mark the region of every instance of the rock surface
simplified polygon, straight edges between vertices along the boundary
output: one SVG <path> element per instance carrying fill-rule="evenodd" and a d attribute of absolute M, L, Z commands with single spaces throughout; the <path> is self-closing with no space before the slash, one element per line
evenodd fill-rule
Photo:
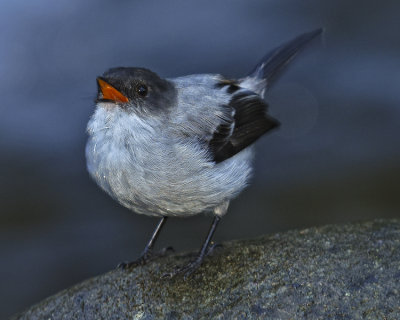
<path fill-rule="evenodd" d="M 46 299 L 12 319 L 225 319 L 400 319 L 400 220 L 378 220 L 369 222 L 340 225 L 333 225 L 267 236 L 251 240 L 243 240 L 226 243 L 205 260 L 204 264 L 185 282 L 181 276 L 171 279 L 160 279 L 161 275 L 189 259 L 190 255 L 176 255 L 158 259 L 145 266 L 137 267 L 128 271 L 115 270 L 83 282 Z"/>

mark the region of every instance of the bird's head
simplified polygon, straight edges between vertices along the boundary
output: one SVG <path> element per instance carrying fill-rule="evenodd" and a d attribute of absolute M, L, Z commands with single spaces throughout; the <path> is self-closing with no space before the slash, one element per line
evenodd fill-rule
<path fill-rule="evenodd" d="M 133 112 L 139 114 L 146 114 L 153 115 L 162 114 L 170 109 L 174 104 L 176 97 L 176 90 L 173 84 L 167 80 L 161 78 L 155 73 L 147 69 L 141 68 L 133 68 L 119 67 L 110 69 L 101 76 L 97 78 L 98 92 L 95 101 L 98 106 L 110 109 L 119 108 L 127 112 Z"/>

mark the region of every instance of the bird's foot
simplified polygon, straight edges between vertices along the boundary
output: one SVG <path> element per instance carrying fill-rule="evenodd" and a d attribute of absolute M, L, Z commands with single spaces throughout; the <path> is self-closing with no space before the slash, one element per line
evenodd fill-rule
<path fill-rule="evenodd" d="M 178 275 L 183 275 L 184 279 L 186 280 L 202 263 L 205 257 L 209 255 L 214 252 L 215 249 L 222 247 L 222 244 L 212 243 L 208 248 L 206 252 L 203 256 L 199 255 L 195 260 L 193 260 L 186 265 L 178 267 L 175 267 L 175 268 L 172 272 L 166 273 L 162 275 L 162 278 L 172 278 Z"/>
<path fill-rule="evenodd" d="M 200 266 L 203 261 L 203 259 L 199 257 L 198 258 L 190 262 L 186 265 L 185 266 L 177 267 L 171 272 L 163 274 L 161 278 L 172 278 L 178 275 L 183 275 L 184 280 L 185 280 Z"/>
<path fill-rule="evenodd" d="M 207 251 L 206 256 L 207 256 L 213 253 L 215 249 L 219 249 L 223 247 L 223 244 L 219 243 L 212 243 L 209 247 Z"/>
<path fill-rule="evenodd" d="M 157 258 L 166 256 L 171 253 L 175 252 L 175 250 L 171 247 L 167 247 L 162 249 L 158 252 L 153 252 L 152 250 L 148 250 L 143 253 L 138 259 L 131 262 L 122 262 L 118 264 L 117 268 L 119 269 L 123 269 L 123 270 L 142 265 L 144 265 L 153 260 Z"/>

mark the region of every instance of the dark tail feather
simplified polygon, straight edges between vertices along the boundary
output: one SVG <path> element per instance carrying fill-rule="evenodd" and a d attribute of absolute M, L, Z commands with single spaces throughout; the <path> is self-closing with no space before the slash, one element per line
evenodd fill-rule
<path fill-rule="evenodd" d="M 272 82 L 292 59 L 296 56 L 296 54 L 308 44 L 312 40 L 318 36 L 324 31 L 320 28 L 310 32 L 305 33 L 286 43 L 273 50 L 264 56 L 263 58 L 249 74 L 248 76 L 253 78 L 266 79 L 267 88 Z"/>

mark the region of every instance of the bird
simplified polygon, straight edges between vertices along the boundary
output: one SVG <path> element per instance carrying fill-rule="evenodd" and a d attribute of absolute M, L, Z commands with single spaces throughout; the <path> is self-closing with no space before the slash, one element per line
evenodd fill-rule
<path fill-rule="evenodd" d="M 160 218 L 157 225 L 141 256 L 133 262 L 119 265 L 124 269 L 150 261 L 155 256 L 154 245 L 168 217 L 188 217 L 208 212 L 214 217 L 211 226 L 197 256 L 186 265 L 178 266 L 165 276 L 172 277 L 181 274 L 186 278 L 199 267 L 212 248 L 212 237 L 221 219 L 227 212 L 230 201 L 239 195 L 249 183 L 253 172 L 254 143 L 263 135 L 279 127 L 280 122 L 269 114 L 269 107 L 264 98 L 268 89 L 297 54 L 323 32 L 321 28 L 302 34 L 270 51 L 261 60 L 246 76 L 236 79 L 226 78 L 219 74 L 197 74 L 171 78 L 163 78 L 146 68 L 130 67 L 118 67 L 109 69 L 97 78 L 98 91 L 95 100 L 95 110 L 87 125 L 88 138 L 85 151 L 88 173 L 102 189 L 123 206 L 136 213 Z"/>

